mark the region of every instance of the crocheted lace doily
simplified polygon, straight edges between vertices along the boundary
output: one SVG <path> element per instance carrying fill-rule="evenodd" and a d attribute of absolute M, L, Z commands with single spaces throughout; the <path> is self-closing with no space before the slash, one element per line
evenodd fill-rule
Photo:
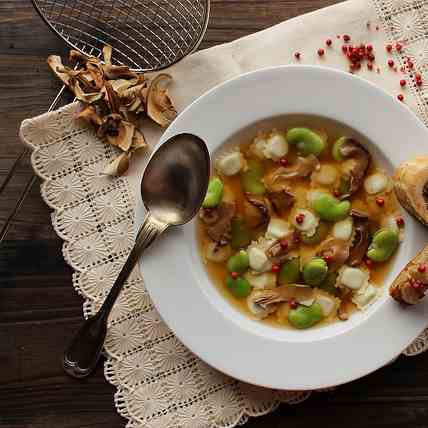
<path fill-rule="evenodd" d="M 306 399 L 312 392 L 275 391 L 246 384 L 223 375 L 205 364 L 183 346 L 162 321 L 151 302 L 137 268 L 129 279 L 114 308 L 109 324 L 105 350 L 105 377 L 116 387 L 115 402 L 119 413 L 128 419 L 128 428 L 188 428 L 229 427 L 245 423 L 249 417 L 265 414 L 276 408 L 281 402 L 296 404 Z M 134 198 L 128 178 L 111 178 L 101 174 L 107 163 L 117 155 L 115 149 L 102 143 L 90 128 L 75 119 L 76 104 L 71 104 L 57 111 L 24 121 L 21 128 L 21 137 L 32 149 L 32 164 L 36 173 L 44 180 L 41 189 L 42 197 L 53 210 L 52 223 L 57 234 L 64 240 L 63 255 L 68 264 L 74 269 L 73 286 L 84 298 L 84 317 L 96 312 L 119 271 L 133 243 Z M 375 0 L 378 16 L 392 40 L 407 39 L 405 51 L 397 60 L 403 62 L 405 55 L 410 55 L 423 73 L 428 61 L 427 30 L 428 5 L 421 1 Z M 405 355 L 414 355 L 427 350 L 428 335 L 426 331 L 405 351 Z M 425 92 L 413 89 L 420 116 L 427 123 Z"/>

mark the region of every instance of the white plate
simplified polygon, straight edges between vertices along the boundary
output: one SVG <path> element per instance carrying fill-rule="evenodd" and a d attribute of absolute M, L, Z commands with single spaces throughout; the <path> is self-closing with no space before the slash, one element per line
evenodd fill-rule
<path fill-rule="evenodd" d="M 384 295 L 367 312 L 354 314 L 349 321 L 303 331 L 277 328 L 249 319 L 228 303 L 209 279 L 198 252 L 195 221 L 184 227 L 169 231 L 142 256 L 141 266 L 146 285 L 156 307 L 167 324 L 186 346 L 211 366 L 238 379 L 254 384 L 278 389 L 301 390 L 322 388 L 344 383 L 368 374 L 391 361 L 427 326 L 428 298 L 415 307 L 405 309 L 388 296 L 386 285 Z M 277 116 L 298 113 L 318 115 L 341 122 L 360 133 L 377 147 L 369 146 L 370 151 L 380 151 L 390 163 L 384 161 L 385 166 L 391 168 L 407 158 L 426 152 L 428 132 L 410 109 L 367 81 L 349 74 L 325 68 L 305 66 L 285 66 L 259 70 L 229 81 L 209 91 L 184 110 L 164 134 L 161 143 L 176 133 L 191 132 L 203 138 L 212 153 L 234 134 L 260 120 Z M 427 240 L 427 231 L 406 214 L 405 238 L 386 283 L 391 281 Z M 141 222 L 144 213 L 140 207 L 136 218 Z"/>

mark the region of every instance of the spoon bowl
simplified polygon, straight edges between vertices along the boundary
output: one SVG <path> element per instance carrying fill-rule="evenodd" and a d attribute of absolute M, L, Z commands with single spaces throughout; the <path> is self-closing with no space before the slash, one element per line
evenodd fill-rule
<path fill-rule="evenodd" d="M 204 142 L 197 136 L 190 134 L 179 134 L 161 145 L 151 158 L 145 170 L 141 184 L 141 192 L 143 201 L 146 208 L 159 221 L 175 226 L 185 224 L 195 216 L 203 201 L 208 184 L 210 167 L 209 153 Z"/>
<path fill-rule="evenodd" d="M 63 361 L 64 370 L 71 376 L 77 378 L 83 378 L 87 376 L 94 370 L 101 354 L 107 330 L 107 320 L 114 304 L 123 286 L 143 251 L 150 246 L 152 242 L 169 227 L 182 225 L 190 221 L 197 213 L 201 206 L 207 190 L 210 171 L 210 161 L 208 149 L 202 139 L 193 134 L 177 134 L 165 142 L 152 156 L 144 172 L 141 187 L 141 192 L 144 204 L 147 209 L 147 214 L 137 235 L 134 246 L 110 291 L 98 312 L 92 317 L 86 320 L 71 341 L 64 354 Z"/>

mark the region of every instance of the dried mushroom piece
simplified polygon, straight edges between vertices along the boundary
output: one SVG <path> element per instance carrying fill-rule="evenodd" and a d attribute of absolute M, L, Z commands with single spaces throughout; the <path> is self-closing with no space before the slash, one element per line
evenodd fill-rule
<path fill-rule="evenodd" d="M 221 245 L 225 245 L 230 241 L 231 235 L 232 220 L 235 214 L 236 207 L 234 203 L 223 202 L 217 208 L 204 208 L 200 210 L 200 218 L 207 226 L 207 233 L 210 238 Z"/>
<path fill-rule="evenodd" d="M 417 255 L 414 259 L 409 262 L 396 278 L 390 287 L 390 295 L 397 301 L 404 304 L 411 305 L 417 304 L 424 296 L 428 286 L 428 245 L 426 245 Z"/>
<path fill-rule="evenodd" d="M 362 212 L 355 209 L 352 209 L 350 213 L 351 216 L 354 220 L 354 237 L 350 251 L 348 263 L 351 266 L 357 266 L 362 262 L 364 258 L 369 245 L 369 219 L 368 214 Z"/>
<path fill-rule="evenodd" d="M 419 156 L 414 159 L 403 163 L 397 168 L 393 178 L 394 184 L 394 190 L 399 201 L 408 212 L 415 217 L 425 225 L 428 225 L 428 156 Z"/>
<path fill-rule="evenodd" d="M 275 190 L 272 189 L 267 191 L 267 196 L 276 214 L 282 216 L 286 214 L 289 208 L 293 206 L 296 198 L 294 194 L 286 188 L 281 188 L 283 189 Z"/>
<path fill-rule="evenodd" d="M 174 120 L 177 115 L 177 112 L 174 107 L 165 87 L 173 78 L 167 74 L 160 74 L 151 82 L 147 96 L 147 113 L 150 118 L 163 127 L 167 126 Z"/>
<path fill-rule="evenodd" d="M 327 263 L 330 271 L 335 271 L 345 264 L 349 257 L 350 252 L 350 248 L 349 243 L 340 239 L 333 238 L 329 238 L 321 243 L 317 251 L 317 256 L 323 258 Z"/>
<path fill-rule="evenodd" d="M 343 162 L 342 166 L 343 174 L 341 178 L 341 187 L 338 189 L 341 194 L 339 199 L 345 199 L 356 193 L 362 185 L 370 163 L 370 154 L 365 147 L 353 138 L 343 137 L 337 141 L 333 150 L 336 150 L 337 154 L 336 154 Z"/>
<path fill-rule="evenodd" d="M 105 173 L 114 176 L 123 174 L 128 168 L 131 157 L 136 151 L 147 147 L 147 143 L 139 126 L 139 117 L 148 115 L 151 119 L 162 126 L 166 126 L 176 117 L 177 113 L 165 87 L 171 79 L 169 75 L 161 74 L 150 80 L 143 75 L 136 73 L 123 65 L 116 65 L 112 63 L 112 46 L 104 46 L 103 51 L 104 62 L 94 56 L 87 56 L 76 50 L 71 50 L 68 59 L 70 64 L 76 64 L 74 69 L 63 64 L 60 57 L 53 55 L 49 56 L 47 62 L 54 73 L 73 93 L 83 106 L 77 116 L 93 126 L 98 136 L 107 143 L 121 149 L 125 153 L 121 154 L 106 167 Z"/>
<path fill-rule="evenodd" d="M 248 225 L 251 228 L 257 228 L 262 226 L 268 223 L 270 219 L 272 213 L 272 209 L 270 201 L 268 199 L 261 196 L 256 196 L 247 192 L 245 193 L 244 210 L 244 215 Z"/>
<path fill-rule="evenodd" d="M 111 176 L 120 176 L 122 175 L 128 170 L 130 162 L 130 156 L 127 152 L 120 154 L 118 157 L 108 164 L 104 170 L 104 174 Z"/>
<path fill-rule="evenodd" d="M 267 181 L 273 184 L 279 180 L 284 179 L 291 179 L 309 176 L 312 172 L 316 171 L 320 168 L 320 164 L 318 158 L 311 154 L 306 157 L 298 157 L 295 162 L 291 165 L 286 167 L 280 167 L 272 172 L 268 178 L 267 176 Z"/>

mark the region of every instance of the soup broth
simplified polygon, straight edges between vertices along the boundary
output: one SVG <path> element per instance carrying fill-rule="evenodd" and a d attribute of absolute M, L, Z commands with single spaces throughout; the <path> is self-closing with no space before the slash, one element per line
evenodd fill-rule
<path fill-rule="evenodd" d="M 393 250 L 387 258 L 378 256 L 374 251 L 382 234 L 397 238 L 397 246 L 404 233 L 396 224 L 400 214 L 400 208 L 393 192 L 386 169 L 387 165 L 380 154 L 360 135 L 335 122 L 308 116 L 290 116 L 261 122 L 231 138 L 221 152 L 214 154 L 214 175 L 223 185 L 222 201 L 217 205 L 203 208 L 197 227 L 200 251 L 209 276 L 225 298 L 235 307 L 248 316 L 278 327 L 305 328 L 348 319 L 355 310 L 362 310 L 374 301 L 393 262 Z M 262 211 L 260 224 L 245 227 L 251 238 L 244 244 L 230 249 L 230 227 L 222 242 L 216 244 L 205 218 L 205 213 L 215 214 L 221 204 L 230 203 L 234 206 L 233 219 L 237 218 L 247 223 L 255 223 L 247 217 L 252 213 L 258 216 L 258 206 Z M 367 153 L 369 163 L 362 175 L 361 182 L 350 196 L 343 197 L 349 190 L 349 171 L 356 165 L 353 157 L 338 156 L 333 149 L 341 137 L 349 146 L 350 152 L 359 155 Z M 263 171 L 260 180 L 264 188 L 252 195 L 245 187 L 245 174 L 256 163 Z M 344 214 L 331 217 L 322 211 L 321 196 L 335 205 L 349 200 L 349 207 Z M 293 196 L 292 205 L 282 210 L 275 209 L 271 194 L 285 190 Z M 298 269 L 298 279 L 291 281 L 281 280 L 284 266 L 293 259 Z M 238 172 L 226 168 L 234 163 L 221 162 L 227 155 L 239 151 L 241 158 L 241 166 Z M 246 265 L 238 272 L 232 272 L 230 258 L 242 250 Z M 350 258 L 364 235 L 367 240 L 360 263 L 350 263 Z M 220 260 L 207 256 L 207 248 L 214 246 L 228 250 L 228 254 Z M 300 163 L 309 161 L 314 162 L 314 166 L 299 176 L 289 177 Z M 323 142 L 318 148 L 313 143 L 310 154 L 301 141 L 316 134 L 315 142 Z M 350 254 L 335 267 L 335 247 Z M 273 236 L 269 234 L 270 227 L 278 220 L 285 229 Z M 264 267 L 256 266 L 259 252 L 266 252 L 268 260 Z M 269 248 L 275 244 L 283 254 L 275 258 Z M 314 221 L 315 229 L 304 230 L 305 222 Z M 278 150 L 269 150 L 269 142 L 276 141 Z M 319 269 L 319 273 L 311 274 L 311 263 Z M 250 302 L 254 295 L 258 298 L 256 307 Z M 314 321 L 304 320 L 314 311 Z M 256 208 L 248 202 L 256 198 Z M 348 189 L 342 185 L 345 175 Z M 269 277 L 269 285 L 260 280 Z M 321 227 L 324 235 L 317 237 Z M 292 289 L 298 293 L 294 299 Z M 260 207 L 260 203 L 266 203 L 266 207 Z M 299 296 L 303 291 L 306 297 Z M 258 143 L 262 151 L 257 149 Z"/>

